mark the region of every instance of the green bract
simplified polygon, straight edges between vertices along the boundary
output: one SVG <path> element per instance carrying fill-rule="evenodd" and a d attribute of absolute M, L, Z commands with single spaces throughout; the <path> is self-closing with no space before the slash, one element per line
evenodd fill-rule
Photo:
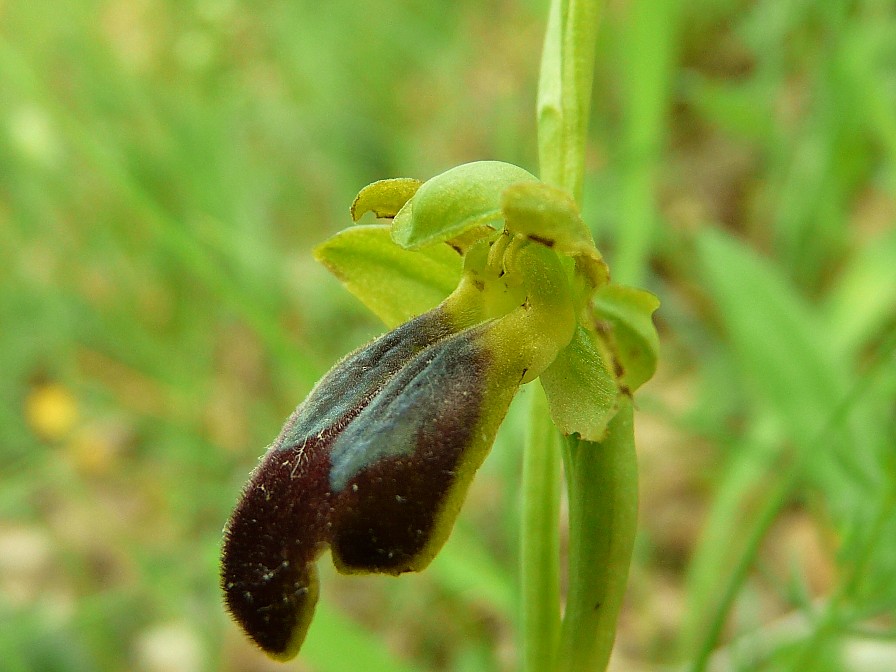
<path fill-rule="evenodd" d="M 399 573 L 424 569 L 448 537 L 473 475 L 485 457 L 518 386 L 541 377 L 553 420 L 561 432 L 593 442 L 602 439 L 623 395 L 628 396 L 654 373 L 658 345 L 651 318 L 658 301 L 646 292 L 609 284 L 609 273 L 571 197 L 515 166 L 494 161 L 461 165 L 422 184 L 410 179 L 383 180 L 363 188 L 351 208 L 354 220 L 367 211 L 395 220 L 389 225 L 356 226 L 339 233 L 317 249 L 317 257 L 357 296 L 394 329 L 338 362 L 296 409 L 253 473 L 226 528 L 221 581 L 229 609 L 255 642 L 273 657 L 286 660 L 299 652 L 319 593 L 315 561 L 327 546 L 339 571 Z"/>

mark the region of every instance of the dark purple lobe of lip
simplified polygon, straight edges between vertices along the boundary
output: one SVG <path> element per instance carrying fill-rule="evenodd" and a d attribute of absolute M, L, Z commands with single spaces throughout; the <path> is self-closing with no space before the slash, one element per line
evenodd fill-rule
<path fill-rule="evenodd" d="M 254 472 L 226 528 L 222 565 L 222 585 L 227 606 L 235 618 L 262 649 L 276 657 L 287 658 L 294 654 L 301 642 L 294 642 L 297 632 L 304 636 L 317 600 L 318 586 L 314 562 L 324 549 L 330 533 L 332 506 L 327 480 L 329 469 L 327 445 L 332 439 L 322 441 L 310 439 L 302 445 L 283 450 L 272 450 Z"/>

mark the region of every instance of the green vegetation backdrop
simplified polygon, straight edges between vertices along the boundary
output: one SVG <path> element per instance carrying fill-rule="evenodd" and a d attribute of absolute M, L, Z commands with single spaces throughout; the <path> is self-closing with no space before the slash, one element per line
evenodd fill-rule
<path fill-rule="evenodd" d="M 459 163 L 490 157 L 536 168 L 534 97 L 547 2 L 403 1 L 388 3 L 222 0 L 83 0 L 76 2 L 4 1 L 0 11 L 0 668 L 12 672 L 124 670 L 186 672 L 282 669 L 253 650 L 223 611 L 217 582 L 220 530 L 249 470 L 293 407 L 337 357 L 383 329 L 310 258 L 312 247 L 349 223 L 348 206 L 359 187 L 386 176 L 427 178 Z M 896 669 L 896 5 L 891 0 L 622 0 L 609 3 L 600 32 L 584 212 L 618 281 L 645 285 L 661 298 L 662 369 L 639 395 L 637 419 L 642 476 L 641 530 L 612 670 L 680 669 L 870 671 Z M 515 405 L 447 547 L 424 575 L 345 579 L 324 568 L 326 592 L 302 655 L 285 669 L 502 671 L 515 669 L 517 497 L 525 403 Z"/>

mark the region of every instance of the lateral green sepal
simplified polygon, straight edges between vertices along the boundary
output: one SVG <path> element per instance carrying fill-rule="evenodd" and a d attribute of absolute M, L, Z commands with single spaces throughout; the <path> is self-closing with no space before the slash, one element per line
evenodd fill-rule
<path fill-rule="evenodd" d="M 438 243 L 412 252 L 395 245 L 390 238 L 390 225 L 363 225 L 344 229 L 314 249 L 315 258 L 326 266 L 346 287 L 355 296 L 391 328 L 430 309 L 451 293 L 460 280 L 463 262 L 461 256 L 447 245 Z"/>
<path fill-rule="evenodd" d="M 372 211 L 377 218 L 393 218 L 424 182 L 413 178 L 391 178 L 377 181 L 366 186 L 357 194 L 350 208 L 350 213 L 353 221 L 357 222 L 365 212 Z"/>
<path fill-rule="evenodd" d="M 571 342 L 559 352 L 551 365 L 541 374 L 540 379 L 546 395 L 552 420 L 559 431 L 567 436 L 577 434 L 582 440 L 596 442 L 604 439 L 607 425 L 617 410 L 618 385 L 612 367 L 611 357 L 594 333 L 578 325 Z"/>
<path fill-rule="evenodd" d="M 484 226 L 500 230 L 503 216 L 501 210 L 501 194 L 507 187 L 522 182 L 534 182 L 538 179 L 517 165 L 496 161 L 479 161 L 458 166 L 432 178 L 424 183 L 394 217 L 392 233 L 393 240 L 404 248 L 413 249 L 438 242 L 455 239 L 468 231 Z"/>
<path fill-rule="evenodd" d="M 632 393 L 655 373 L 659 352 L 659 338 L 651 316 L 661 303 L 654 295 L 644 290 L 610 283 L 596 292 L 592 305 L 599 325 L 607 328 L 598 331 L 613 353 L 620 385 Z"/>

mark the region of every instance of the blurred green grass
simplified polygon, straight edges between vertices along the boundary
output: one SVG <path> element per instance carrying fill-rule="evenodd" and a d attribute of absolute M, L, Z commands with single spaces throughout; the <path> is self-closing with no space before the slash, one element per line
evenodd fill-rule
<path fill-rule="evenodd" d="M 220 530 L 246 476 L 289 412 L 332 361 L 381 329 L 310 257 L 310 248 L 349 223 L 347 208 L 359 187 L 386 176 L 427 177 L 463 161 L 495 157 L 535 170 L 534 95 L 545 8 L 542 3 L 409 1 L 369 7 L 355 3 L 124 0 L 36 3 L 0 3 L 0 637 L 3 670 L 278 670 L 255 653 L 223 613 L 216 580 Z M 642 461 L 642 528 L 614 666 L 623 671 L 693 663 L 716 648 L 712 669 L 869 671 L 896 667 L 896 86 L 896 3 L 889 0 L 626 1 L 610 4 L 599 43 L 585 212 L 619 281 L 645 284 L 662 299 L 663 368 L 639 399 L 639 445 Z M 320 612 L 295 670 L 515 670 L 516 495 L 524 406 L 515 406 L 444 553 L 420 576 L 347 578 L 325 569 Z"/>

